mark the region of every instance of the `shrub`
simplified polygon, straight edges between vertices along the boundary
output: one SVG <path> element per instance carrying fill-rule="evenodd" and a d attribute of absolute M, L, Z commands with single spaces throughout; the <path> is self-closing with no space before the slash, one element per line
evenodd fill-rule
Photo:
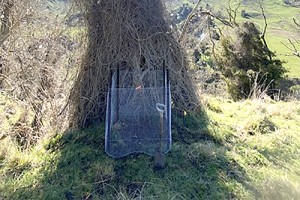
<path fill-rule="evenodd" d="M 283 63 L 281 60 L 277 59 L 274 52 L 270 51 L 263 41 L 259 31 L 252 22 L 244 22 L 241 26 L 236 28 L 236 35 L 231 37 L 229 36 L 223 36 L 221 43 L 221 49 L 220 54 L 216 56 L 216 59 L 221 71 L 227 82 L 229 92 L 234 99 L 236 100 L 249 97 L 252 85 L 255 81 L 255 85 L 260 84 L 265 84 L 269 87 L 270 91 L 275 88 L 278 80 L 281 79 L 286 71 L 282 65 Z M 254 74 L 259 74 L 258 78 L 252 75 Z"/>

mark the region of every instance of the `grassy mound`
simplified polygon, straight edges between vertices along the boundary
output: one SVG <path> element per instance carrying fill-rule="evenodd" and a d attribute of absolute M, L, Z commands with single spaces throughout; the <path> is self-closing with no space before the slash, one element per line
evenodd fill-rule
<path fill-rule="evenodd" d="M 60 133 L 49 135 L 35 147 L 29 150 L 22 151 L 10 136 L 0 141 L 0 198 L 9 199 L 138 199 L 142 198 L 153 199 L 191 199 L 196 198 L 223 199 L 236 198 L 291 199 L 299 196 L 300 164 L 300 138 L 299 134 L 300 106 L 297 102 L 272 102 L 254 101 L 232 102 L 228 100 L 208 97 L 203 100 L 206 109 L 196 116 L 186 115 L 182 117 L 173 116 L 173 145 L 172 150 L 167 156 L 167 167 L 162 170 L 154 170 L 153 165 L 153 158 L 145 155 L 132 155 L 119 160 L 112 159 L 104 153 L 104 125 L 84 130 L 66 133 Z"/>

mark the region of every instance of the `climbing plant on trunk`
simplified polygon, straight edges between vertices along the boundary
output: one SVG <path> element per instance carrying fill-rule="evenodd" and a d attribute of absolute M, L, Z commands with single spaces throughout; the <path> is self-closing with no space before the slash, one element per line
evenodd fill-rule
<path fill-rule="evenodd" d="M 170 28 L 168 22 L 165 17 L 165 9 L 161 0 L 99 0 L 97 1 L 91 0 L 76 1 L 84 14 L 85 14 L 87 46 L 82 65 L 76 80 L 70 97 L 71 107 L 71 126 L 80 127 L 85 127 L 105 120 L 106 98 L 110 74 L 111 70 L 126 66 L 127 69 L 138 73 L 145 73 L 150 70 L 157 69 L 162 69 L 163 65 L 170 70 L 171 88 L 174 105 L 180 109 L 194 109 L 199 105 L 197 96 L 191 79 L 189 73 L 189 68 L 185 58 L 184 52 Z"/>

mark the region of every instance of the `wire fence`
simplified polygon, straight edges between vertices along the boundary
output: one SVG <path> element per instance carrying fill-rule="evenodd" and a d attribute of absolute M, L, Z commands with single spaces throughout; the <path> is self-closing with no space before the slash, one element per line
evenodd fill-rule
<path fill-rule="evenodd" d="M 156 152 L 166 153 L 171 149 L 171 103 L 170 90 L 167 72 L 163 70 L 153 70 L 137 72 L 122 70 L 113 73 L 107 101 L 106 134 L 105 142 L 106 152 L 111 156 L 116 158 L 125 156 L 132 153 L 144 153 L 150 155 L 155 155 Z"/>

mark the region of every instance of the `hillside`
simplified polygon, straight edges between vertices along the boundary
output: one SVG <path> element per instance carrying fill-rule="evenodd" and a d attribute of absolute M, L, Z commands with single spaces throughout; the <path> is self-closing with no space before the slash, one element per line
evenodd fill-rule
<path fill-rule="evenodd" d="M 192 43 L 175 41 L 180 32 L 175 33 L 173 43 L 164 42 L 163 37 L 169 38 L 173 36 L 170 32 L 158 32 L 146 37 L 139 37 L 144 34 L 138 30 L 155 31 L 151 25 L 145 26 L 136 22 L 123 25 L 122 11 L 115 15 L 110 6 L 104 11 L 98 8 L 88 19 L 84 19 L 84 11 L 69 5 L 70 0 L 49 0 L 45 1 L 33 0 L 33 5 L 40 7 L 36 11 L 33 6 L 24 12 L 19 12 L 25 8 L 16 6 L 12 14 L 15 27 L 0 46 L 0 200 L 20 199 L 64 199 L 68 200 L 127 199 L 263 199 L 265 200 L 300 199 L 300 59 L 291 55 L 291 44 L 288 39 L 295 42 L 295 48 L 300 49 L 298 42 L 300 36 L 293 24 L 292 18 L 296 18 L 300 23 L 300 8 L 285 5 L 281 0 L 264 0 L 268 26 L 266 38 L 271 49 L 276 51 L 279 58 L 285 60 L 289 78 L 284 80 L 281 87 L 286 89 L 271 96 L 266 95 L 269 88 L 259 85 L 263 80 L 253 82 L 250 95 L 244 99 L 234 101 L 230 96 L 226 79 L 212 61 L 211 44 L 204 44 L 203 63 L 191 62 L 193 54 L 188 54 L 189 59 L 182 68 L 170 68 L 174 71 L 188 72 L 184 78 L 192 80 L 193 85 L 183 81 L 183 87 L 172 92 L 172 149 L 166 155 L 166 166 L 161 168 L 154 167 L 154 157 L 143 154 L 134 154 L 118 159 L 113 159 L 105 153 L 105 110 L 95 109 L 94 105 L 101 104 L 105 108 L 108 84 L 103 74 L 112 72 L 111 65 L 116 64 L 117 68 L 127 62 L 114 62 L 121 57 L 121 52 L 114 57 L 110 50 L 120 51 L 132 59 L 142 74 L 155 65 L 157 59 L 170 54 L 172 45 L 179 51 L 193 49 Z M 252 1 L 245 1 L 237 10 L 237 23 L 247 20 L 254 22 L 261 29 L 265 24 L 259 5 Z M 196 109 L 188 109 L 195 101 L 187 101 L 186 109 L 177 107 L 176 98 L 188 99 L 188 95 L 182 88 L 191 89 L 199 99 Z M 96 118 L 88 128 L 82 126 L 74 119 L 82 110 L 87 112 L 82 121 L 94 110 Z M 226 13 L 227 1 L 205 0 L 201 6 Z M 197 0 L 165 0 L 170 11 L 178 9 L 185 2 L 192 8 Z M 137 88 L 128 78 L 128 92 L 142 89 L 143 79 Z M 104 19 L 114 19 L 114 30 L 105 32 L 110 23 Z M 182 80 L 175 76 L 170 87 L 177 87 Z M 74 87 L 77 78 L 86 73 L 85 79 L 78 79 L 77 83 L 83 85 L 84 89 Z M 78 99 L 84 99 L 86 103 L 71 105 L 74 97 Z M 183 56 L 168 56 L 182 64 Z M 122 48 L 137 43 L 139 48 L 128 50 Z M 222 22 L 213 22 L 214 27 L 223 28 Z M 148 60 L 140 53 L 149 50 Z M 126 124 L 115 122 L 116 130 Z M 151 1 L 131 0 L 132 4 Z M 138 107 L 136 99 L 129 104 Z M 165 22 L 164 11 L 159 19 Z M 104 0 L 100 0 L 103 5 L 110 5 Z M 104 18 L 96 19 L 100 12 Z M 4 27 L 0 16 L 0 28 Z M 125 5 L 123 0 L 119 0 L 120 5 Z M 178 27 L 185 22 L 179 20 Z M 97 67 L 102 67 L 102 71 L 96 71 Z M 128 12 L 124 19 L 134 12 Z M 91 20 L 88 26 L 85 20 Z M 232 1 L 232 8 L 237 5 Z M 242 9 L 245 15 L 241 17 Z M 158 41 L 156 36 L 162 36 Z M 102 84 L 92 84 L 98 81 Z M 133 116 L 130 110 L 128 116 Z M 118 140 L 118 146 L 123 143 Z M 87 90 L 94 87 L 92 92 Z M 124 38 L 120 37 L 127 32 Z M 159 9 L 151 7 L 154 11 Z M 104 62 L 98 62 L 102 58 Z"/>
<path fill-rule="evenodd" d="M 300 64 L 299 58 L 291 56 L 291 50 L 294 47 L 290 44 L 289 39 L 295 43 L 297 48 L 300 49 L 300 44 L 295 42 L 300 39 L 299 37 L 298 30 L 294 27 L 293 18 L 299 21 L 300 19 L 300 8 L 287 4 L 280 0 L 265 0 L 263 4 L 265 13 L 266 14 L 268 26 L 266 34 L 266 38 L 270 48 L 275 51 L 279 59 L 283 60 L 286 62 L 284 66 L 289 70 L 288 76 L 292 78 L 300 78 Z M 251 21 L 253 22 L 262 29 L 264 26 L 264 20 L 258 2 L 260 1 L 243 1 L 237 10 L 237 18 L 238 22 L 247 21 Z M 48 1 L 42 6 L 46 9 L 55 10 L 57 14 L 67 13 L 67 11 L 71 1 Z M 219 11 L 226 15 L 228 4 L 227 2 L 222 2 L 214 0 L 203 0 L 201 4 L 204 6 L 209 4 L 214 12 Z M 164 0 L 168 9 L 173 10 L 184 4 L 188 4 L 192 8 L 198 0 Z M 248 19 L 242 17 L 240 13 L 244 10 L 249 15 Z M 231 1 L 231 7 L 235 9 L 238 1 Z"/>
<path fill-rule="evenodd" d="M 295 43 L 297 48 L 300 49 L 300 44 L 295 42 L 300 39 L 299 32 L 295 27 L 293 22 L 293 18 L 300 20 L 300 8 L 287 5 L 280 0 L 267 0 L 263 3 L 265 14 L 266 14 L 268 26 L 266 34 L 266 38 L 270 48 L 275 51 L 278 57 L 286 62 L 284 66 L 289 70 L 288 76 L 292 78 L 300 77 L 300 62 L 299 58 L 291 56 L 291 49 L 293 49 L 292 45 L 290 44 L 289 39 Z M 264 21 L 261 10 L 259 6 L 258 1 L 242 1 L 241 5 L 237 8 L 237 22 L 249 21 L 253 22 L 262 30 L 264 26 Z M 207 3 L 211 8 L 215 12 L 219 11 L 226 16 L 228 5 L 227 1 L 222 2 L 213 0 L 204 0 L 201 5 L 205 6 Z M 184 0 L 170 1 L 166 0 L 167 6 L 170 10 L 175 9 L 181 5 L 186 3 L 190 6 L 193 7 L 197 1 L 195 0 Z M 237 1 L 231 1 L 231 8 L 234 9 L 237 7 Z M 248 18 L 243 18 L 240 13 L 244 10 L 248 14 Z"/>
<path fill-rule="evenodd" d="M 1 141 L 0 152 L 0 199 L 125 199 L 258 199 L 297 199 L 300 194 L 299 186 L 300 152 L 300 124 L 300 108 L 299 103 L 287 102 L 277 102 L 258 100 L 248 100 L 235 103 L 227 99 L 222 99 L 208 96 L 203 100 L 204 106 L 202 112 L 195 116 L 188 115 L 183 119 L 172 116 L 177 125 L 173 127 L 173 143 L 172 150 L 167 156 L 167 163 L 165 169 L 156 171 L 153 167 L 153 158 L 145 155 L 132 155 L 122 159 L 112 159 L 104 153 L 104 125 L 80 131 L 71 131 L 67 133 L 55 133 L 45 138 L 35 147 L 24 152 L 16 146 L 7 138 Z M 1 105 L 5 104 L 2 100 Z"/>

